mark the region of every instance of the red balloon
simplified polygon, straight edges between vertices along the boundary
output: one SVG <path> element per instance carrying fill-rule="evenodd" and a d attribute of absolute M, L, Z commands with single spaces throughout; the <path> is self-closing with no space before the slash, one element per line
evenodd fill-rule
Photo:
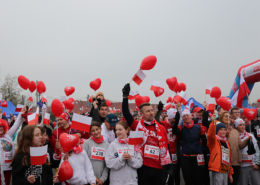
<path fill-rule="evenodd" d="M 59 169 L 58 178 L 60 182 L 65 182 L 67 180 L 71 179 L 73 176 L 73 169 L 68 161 L 64 161 L 60 166 Z"/>
<path fill-rule="evenodd" d="M 2 115 L 5 116 L 6 116 L 6 113 L 4 111 Z"/>
<path fill-rule="evenodd" d="M 3 107 L 8 107 L 7 101 L 2 101 L 4 102 L 0 105 Z"/>
<path fill-rule="evenodd" d="M 46 87 L 44 83 L 41 81 L 40 80 L 37 84 L 37 90 L 39 94 L 41 94 L 45 92 L 46 91 Z"/>
<path fill-rule="evenodd" d="M 66 86 L 64 90 L 67 97 L 68 96 L 69 96 L 74 93 L 75 89 L 73 86 L 67 86 L 67 88 Z"/>
<path fill-rule="evenodd" d="M 224 97 L 220 97 L 220 98 L 216 100 L 216 103 L 222 108 L 227 111 L 228 111 L 232 108 L 231 104 L 231 100 L 229 98 L 222 96 Z"/>
<path fill-rule="evenodd" d="M 118 109 L 115 111 L 118 113 L 121 111 Z"/>
<path fill-rule="evenodd" d="M 140 69 L 145 70 L 151 70 L 155 65 L 157 61 L 157 60 L 156 56 L 152 55 L 150 56 L 148 56 L 143 59 L 141 64 Z"/>
<path fill-rule="evenodd" d="M 99 78 L 96 79 L 90 82 L 90 87 L 95 91 L 99 89 L 101 85 L 101 79 Z"/>
<path fill-rule="evenodd" d="M 92 99 L 93 95 L 92 94 L 88 100 L 91 104 L 93 101 L 93 97 Z"/>
<path fill-rule="evenodd" d="M 173 91 L 177 93 L 182 91 L 180 91 L 180 88 L 178 81 L 173 89 L 175 90 Z"/>
<path fill-rule="evenodd" d="M 185 84 L 181 82 L 180 84 L 179 82 L 179 91 L 181 92 L 182 91 L 186 91 L 186 84 Z"/>
<path fill-rule="evenodd" d="M 172 97 L 168 97 L 167 101 L 166 102 L 166 103 L 170 103 L 172 101 Z"/>
<path fill-rule="evenodd" d="M 147 96 L 142 96 L 138 95 L 135 99 L 136 106 L 139 108 L 141 104 L 145 103 L 149 103 L 150 102 L 150 98 Z"/>
<path fill-rule="evenodd" d="M 174 91 L 174 87 L 168 86 L 170 90 Z"/>
<path fill-rule="evenodd" d="M 74 102 L 74 99 L 71 97 L 67 99 L 71 101 Z"/>
<path fill-rule="evenodd" d="M 68 152 L 74 148 L 78 143 L 79 139 L 78 135 L 74 134 L 71 134 L 63 133 L 60 135 L 59 142 L 60 140 L 60 144 L 63 149 L 63 150 L 65 153 Z"/>
<path fill-rule="evenodd" d="M 67 100 L 66 99 L 63 103 L 65 107 L 69 110 L 73 110 L 74 106 L 74 101 L 73 101 L 70 99 Z"/>
<path fill-rule="evenodd" d="M 54 116 L 58 117 L 59 116 L 64 112 L 64 107 L 62 103 L 59 101 L 61 100 L 55 99 L 52 101 L 51 107 L 52 113 L 53 111 Z"/>
<path fill-rule="evenodd" d="M 29 87 L 30 82 L 29 79 L 28 79 L 22 75 L 21 74 L 18 78 L 18 82 L 21 87 L 25 90 L 27 90 Z"/>
<path fill-rule="evenodd" d="M 260 99 L 259 99 L 256 101 L 260 103 Z"/>
<path fill-rule="evenodd" d="M 160 87 L 160 90 L 158 91 L 154 91 L 155 96 L 157 97 L 161 96 L 164 92 L 164 88 Z"/>
<path fill-rule="evenodd" d="M 107 98 L 105 103 L 109 108 L 111 105 L 111 103 Z"/>
<path fill-rule="evenodd" d="M 29 85 L 29 89 L 31 93 L 35 91 L 36 87 L 36 85 L 34 81 L 30 81 Z"/>
<path fill-rule="evenodd" d="M 177 78 L 175 77 L 171 77 L 173 78 L 168 78 L 166 81 L 167 85 L 172 88 L 174 88 L 177 82 Z"/>
<path fill-rule="evenodd" d="M 58 122 L 53 122 L 53 127 L 55 128 L 57 123 Z"/>
<path fill-rule="evenodd" d="M 257 109 L 253 109 L 245 108 L 243 111 L 243 113 L 248 120 L 250 121 L 254 119 L 256 117 L 257 113 Z"/>
<path fill-rule="evenodd" d="M 221 89 L 218 87 L 213 87 L 210 93 L 211 98 L 219 99 L 221 95 Z"/>

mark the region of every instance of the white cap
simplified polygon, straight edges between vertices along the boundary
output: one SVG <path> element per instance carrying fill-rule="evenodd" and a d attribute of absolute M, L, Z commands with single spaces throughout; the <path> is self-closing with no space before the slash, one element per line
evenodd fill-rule
<path fill-rule="evenodd" d="M 236 129 L 240 124 L 244 123 L 245 124 L 244 120 L 239 118 L 238 117 L 235 121 L 235 124 L 234 122 Z"/>
<path fill-rule="evenodd" d="M 172 119 L 175 118 L 175 117 L 177 110 L 173 108 L 169 108 L 171 109 L 167 110 L 168 119 Z"/>
<path fill-rule="evenodd" d="M 191 117 L 190 111 L 188 109 L 184 109 L 186 110 L 182 111 L 182 116 L 186 115 L 190 115 Z"/>

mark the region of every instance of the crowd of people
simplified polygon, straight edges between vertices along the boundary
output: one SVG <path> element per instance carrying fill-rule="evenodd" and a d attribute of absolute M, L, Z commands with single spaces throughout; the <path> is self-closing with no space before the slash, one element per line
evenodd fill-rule
<path fill-rule="evenodd" d="M 123 95 L 122 110 L 124 117 L 120 118 L 111 113 L 105 102 L 105 98 L 103 92 L 98 92 L 93 102 L 93 106 L 88 116 L 93 117 L 89 133 L 70 128 L 70 116 L 66 111 L 57 117 L 57 125 L 44 125 L 39 117 L 38 124 L 29 126 L 27 118 L 30 114 L 25 106 L 18 116 L 9 123 L 0 110 L 0 129 L 1 151 L 0 160 L 1 170 L 0 179 L 1 185 L 9 185 L 12 177 L 12 185 L 27 185 L 31 184 L 42 185 L 56 184 L 69 185 L 125 185 L 180 185 L 181 179 L 181 171 L 186 185 L 225 185 L 229 184 L 236 185 L 260 185 L 260 174 L 259 170 L 260 160 L 259 144 L 260 140 L 260 109 L 254 120 L 247 120 L 239 108 L 234 107 L 228 111 L 218 107 L 216 113 L 210 114 L 206 108 L 208 103 L 203 102 L 204 109 L 198 107 L 182 110 L 181 105 L 178 101 L 175 107 L 164 111 L 163 103 L 159 101 L 157 113 L 148 102 L 140 105 L 139 112 L 132 115 L 129 109 L 128 98 L 130 91 L 130 84 L 126 84 L 122 91 Z M 30 158 L 30 147 L 38 147 L 48 145 L 48 154 L 46 163 L 42 165 L 31 165 Z M 80 139 L 76 146 L 69 152 L 64 152 L 59 141 L 60 136 L 64 133 L 78 135 Z M 61 183 L 58 173 L 59 168 L 64 161 L 68 161 L 73 170 L 73 177 Z M 144 131 L 143 143 L 136 145 L 127 144 L 130 131 Z"/>

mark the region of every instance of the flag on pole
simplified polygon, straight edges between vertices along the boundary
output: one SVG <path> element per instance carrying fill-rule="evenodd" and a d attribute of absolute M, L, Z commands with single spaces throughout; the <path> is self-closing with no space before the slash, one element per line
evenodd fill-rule
<path fill-rule="evenodd" d="M 130 91 L 128 99 L 130 100 L 134 100 L 136 97 L 137 96 L 139 95 L 138 91 Z"/>
<path fill-rule="evenodd" d="M 215 110 L 215 106 L 216 102 L 215 103 L 215 98 L 210 98 L 210 99 L 207 106 L 207 111 L 212 113 L 213 114 Z"/>
<path fill-rule="evenodd" d="M 32 107 L 34 106 L 31 106 L 28 110 L 28 111 L 32 111 Z"/>
<path fill-rule="evenodd" d="M 210 94 L 212 87 L 208 85 L 206 85 L 206 90 L 205 94 Z"/>
<path fill-rule="evenodd" d="M 186 93 L 183 91 L 181 91 L 181 93 L 180 91 L 174 99 L 175 104 L 176 103 L 179 102 L 180 104 L 184 102 L 187 103 L 185 101 L 187 100 L 184 98 L 187 98 Z"/>
<path fill-rule="evenodd" d="M 188 107 L 189 105 L 189 110 L 191 110 L 193 108 L 194 104 L 193 99 L 190 99 L 189 103 Z"/>
<path fill-rule="evenodd" d="M 44 93 L 40 94 L 42 95 L 41 100 L 41 102 L 43 102 L 47 103 L 47 98 L 45 94 Z"/>
<path fill-rule="evenodd" d="M 143 139 L 144 131 L 130 131 L 129 139 L 128 143 L 129 145 L 133 145 L 142 144 L 143 143 Z"/>
<path fill-rule="evenodd" d="M 35 121 L 36 123 L 34 124 L 37 124 L 39 119 L 39 107 L 37 107 L 35 114 Z"/>
<path fill-rule="evenodd" d="M 73 114 L 71 128 L 77 129 L 81 131 L 85 131 L 85 132 L 89 133 L 90 127 L 92 120 L 92 119 L 93 118 L 82 115 L 74 113 Z"/>
<path fill-rule="evenodd" d="M 47 146 L 49 145 L 44 145 L 46 146 L 38 147 L 30 147 L 30 161 L 31 165 L 42 165 L 46 163 L 47 157 Z"/>
<path fill-rule="evenodd" d="M 27 116 L 28 124 L 29 125 L 36 125 L 35 116 L 36 118 L 36 113 L 34 113 L 32 114 Z"/>
<path fill-rule="evenodd" d="M 17 106 L 15 110 L 15 112 L 21 112 L 22 108 L 26 106 L 19 104 L 17 104 Z"/>
<path fill-rule="evenodd" d="M 43 124 L 48 125 L 50 124 L 50 114 L 49 113 L 45 113 L 43 121 Z"/>
<path fill-rule="evenodd" d="M 152 83 L 150 90 L 155 92 L 159 92 L 160 90 L 160 82 L 158 81 L 153 81 L 153 85 Z"/>
<path fill-rule="evenodd" d="M 30 92 L 28 92 L 28 101 L 33 102 L 32 93 Z"/>
<path fill-rule="evenodd" d="M 137 73 L 136 73 L 132 79 L 137 85 L 140 85 L 142 82 L 146 77 L 146 76 L 140 68 Z"/>

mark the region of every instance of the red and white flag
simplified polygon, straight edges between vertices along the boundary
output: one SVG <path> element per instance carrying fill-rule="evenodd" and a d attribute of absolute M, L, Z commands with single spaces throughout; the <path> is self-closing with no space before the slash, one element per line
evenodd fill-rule
<path fill-rule="evenodd" d="M 61 103 L 65 101 L 66 100 L 66 96 L 63 97 L 59 99 Z"/>
<path fill-rule="evenodd" d="M 43 121 L 43 124 L 48 125 L 50 124 L 50 114 L 49 113 L 45 113 Z"/>
<path fill-rule="evenodd" d="M 88 116 L 90 114 L 87 112 L 86 111 L 85 116 Z"/>
<path fill-rule="evenodd" d="M 140 68 L 137 73 L 136 73 L 132 79 L 137 85 L 140 85 L 142 82 L 146 77 L 146 76 Z"/>
<path fill-rule="evenodd" d="M 33 102 L 32 93 L 30 92 L 28 92 L 28 101 Z"/>
<path fill-rule="evenodd" d="M 34 106 L 31 106 L 28 110 L 28 111 L 32 111 L 32 107 Z"/>
<path fill-rule="evenodd" d="M 35 117 L 36 117 L 36 113 L 34 113 L 32 114 L 27 116 L 28 124 L 29 125 L 36 125 L 37 123 Z"/>
<path fill-rule="evenodd" d="M 170 109 L 172 107 L 172 103 L 167 103 L 165 104 L 163 109 L 166 110 Z"/>
<path fill-rule="evenodd" d="M 189 110 L 191 110 L 193 108 L 194 104 L 193 99 L 190 99 L 189 103 L 188 107 L 189 105 Z"/>
<path fill-rule="evenodd" d="M 37 124 L 39 119 L 39 107 L 37 107 L 35 114 L 35 121 L 36 123 L 34 124 Z"/>
<path fill-rule="evenodd" d="M 77 129 L 81 131 L 83 131 L 89 133 L 90 127 L 92 120 L 92 119 L 93 118 L 82 115 L 74 113 L 73 114 L 71 128 Z"/>
<path fill-rule="evenodd" d="M 185 92 L 184 101 L 182 103 L 185 107 L 189 102 L 188 103 L 189 98 Z"/>
<path fill-rule="evenodd" d="M 128 99 L 130 100 L 134 100 L 136 97 L 137 96 L 139 95 L 138 91 L 130 91 Z"/>
<path fill-rule="evenodd" d="M 144 140 L 143 139 L 144 131 L 130 131 L 129 139 L 128 143 L 129 145 L 133 145 L 142 144 Z"/>
<path fill-rule="evenodd" d="M 183 91 L 181 91 L 181 93 L 180 91 L 174 99 L 175 104 L 176 103 L 179 102 L 180 104 L 184 102 L 186 103 L 186 99 L 187 97 L 185 92 Z"/>
<path fill-rule="evenodd" d="M 205 94 L 210 94 L 210 93 L 212 89 L 212 87 L 208 85 L 206 85 L 206 90 Z"/>
<path fill-rule="evenodd" d="M 155 92 L 159 92 L 160 90 L 160 82 L 158 81 L 153 81 L 153 85 L 152 83 L 150 90 Z"/>
<path fill-rule="evenodd" d="M 44 93 L 40 94 L 42 95 L 41 100 L 41 102 L 43 102 L 47 103 L 47 98 L 45 94 Z"/>
<path fill-rule="evenodd" d="M 207 111 L 212 113 L 213 114 L 215 110 L 215 106 L 216 102 L 215 103 L 215 98 L 210 98 L 210 99 L 207 106 Z"/>
<path fill-rule="evenodd" d="M 31 165 L 42 165 L 46 163 L 47 157 L 47 148 L 48 150 L 47 146 L 49 145 L 44 145 L 46 146 L 38 147 L 30 147 L 30 161 Z"/>
<path fill-rule="evenodd" d="M 231 104 L 239 108 L 242 108 L 243 100 L 246 95 L 247 97 L 247 94 L 250 94 L 250 90 L 249 90 L 247 85 L 245 81 L 244 80 L 242 73 L 241 72 L 240 79 L 240 84 L 239 88 L 236 92 L 234 96 L 233 96 L 231 100 Z"/>
<path fill-rule="evenodd" d="M 15 110 L 15 112 L 21 112 L 22 108 L 26 106 L 19 104 L 17 104 L 17 106 Z"/>

